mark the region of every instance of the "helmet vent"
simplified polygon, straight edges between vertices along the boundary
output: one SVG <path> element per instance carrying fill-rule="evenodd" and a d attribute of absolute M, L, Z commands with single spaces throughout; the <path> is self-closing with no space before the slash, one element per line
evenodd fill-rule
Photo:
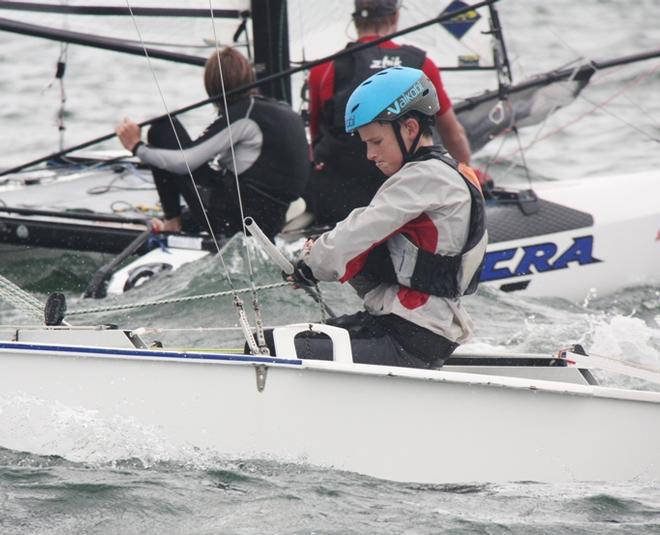
<path fill-rule="evenodd" d="M 428 95 L 429 91 L 428 87 L 427 89 L 424 90 L 422 94 L 422 96 L 424 96 Z"/>
<path fill-rule="evenodd" d="M 351 109 L 351 113 L 353 113 L 357 110 L 360 105 L 359 103 L 357 104 Z"/>
<path fill-rule="evenodd" d="M 372 82 L 371 80 L 367 80 L 361 84 L 361 86 L 365 86 L 371 84 Z"/>

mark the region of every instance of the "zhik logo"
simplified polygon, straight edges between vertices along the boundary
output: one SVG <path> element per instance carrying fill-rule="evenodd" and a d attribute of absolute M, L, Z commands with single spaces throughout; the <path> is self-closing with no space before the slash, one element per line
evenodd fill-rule
<path fill-rule="evenodd" d="M 402 65 L 402 62 L 399 56 L 389 56 L 385 55 L 382 59 L 373 59 L 369 69 L 376 70 L 380 70 L 391 67 L 398 67 Z"/>

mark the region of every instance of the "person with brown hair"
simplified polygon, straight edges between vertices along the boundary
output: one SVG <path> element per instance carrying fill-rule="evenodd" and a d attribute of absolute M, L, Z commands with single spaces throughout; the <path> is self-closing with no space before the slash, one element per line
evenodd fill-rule
<path fill-rule="evenodd" d="M 434 85 L 440 104 L 434 123 L 445 147 L 454 159 L 465 164 L 470 164 L 470 148 L 464 129 L 457 119 L 443 86 L 438 68 L 423 50 L 407 45 L 400 45 L 392 41 L 386 41 L 377 45 L 312 68 L 308 80 L 310 100 L 310 130 L 314 156 L 315 168 L 311 174 L 305 198 L 318 224 L 333 224 L 345 218 L 353 209 L 367 205 L 386 177 L 365 157 L 363 147 L 358 137 L 345 134 L 344 110 L 349 97 L 355 88 L 368 77 L 388 67 L 406 66 L 422 70 Z M 347 48 L 372 41 L 396 31 L 399 19 L 400 0 L 355 0 L 353 19 L 358 35 L 357 42 L 347 44 Z"/>
<path fill-rule="evenodd" d="M 485 218 L 485 205 L 478 178 L 472 169 L 448 156 L 444 148 L 434 143 L 430 128 L 440 107 L 433 83 L 421 70 L 399 66 L 382 70 L 365 80 L 349 97 L 345 111 L 345 132 L 358 134 L 364 145 L 366 157 L 382 171 L 385 179 L 369 204 L 354 210 L 331 230 L 306 243 L 292 274 L 284 276 L 298 285 L 308 286 L 320 281 L 348 282 L 362 299 L 364 309 L 354 314 L 329 318 L 327 324 L 348 330 L 354 363 L 427 368 L 440 367 L 457 347 L 470 338 L 473 322 L 460 299 L 476 291 L 488 240 Z M 299 357 L 333 360 L 333 346 L 329 339 L 311 331 L 296 336 L 295 345 Z"/>
<path fill-rule="evenodd" d="M 115 129 L 122 144 L 151 168 L 165 217 L 164 222 L 155 221 L 156 230 L 196 232 L 208 229 L 207 216 L 214 232 L 229 236 L 242 229 L 237 182 L 234 173 L 234 157 L 244 214 L 255 216 L 264 232 L 271 237 L 281 230 L 289 204 L 300 196 L 305 189 L 309 168 L 308 146 L 302 120 L 288 105 L 259 95 L 255 88 L 227 95 L 228 115 L 224 109 L 223 88 L 227 93 L 255 82 L 255 73 L 247 58 L 229 46 L 218 53 L 214 52 L 207 60 L 204 73 L 204 84 L 209 97 L 216 97 L 217 117 L 196 140 L 192 140 L 180 122 L 174 116 L 155 122 L 149 130 L 146 144 L 141 141 L 141 130 L 137 124 L 127 119 Z M 182 212 L 181 197 L 190 209 Z"/>

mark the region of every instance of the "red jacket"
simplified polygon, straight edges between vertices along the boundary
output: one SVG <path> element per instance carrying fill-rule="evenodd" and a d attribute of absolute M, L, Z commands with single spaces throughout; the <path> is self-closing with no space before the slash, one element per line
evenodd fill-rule
<path fill-rule="evenodd" d="M 316 139 L 319 133 L 319 124 L 324 103 L 332 98 L 335 90 L 334 83 L 334 62 L 329 62 L 313 67 L 310 71 L 308 82 L 309 92 L 310 129 L 312 141 Z M 435 86 L 440 104 L 439 116 L 448 111 L 452 106 L 451 102 L 444 89 L 439 70 L 433 61 L 426 57 L 422 69 Z M 386 41 L 376 46 L 380 48 L 396 49 L 402 46 L 392 41 Z M 379 36 L 366 36 L 358 40 L 359 44 L 375 40 Z"/>

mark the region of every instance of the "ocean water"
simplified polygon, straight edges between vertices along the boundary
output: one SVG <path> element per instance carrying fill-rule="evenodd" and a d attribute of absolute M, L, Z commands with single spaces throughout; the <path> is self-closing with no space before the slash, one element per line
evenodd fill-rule
<path fill-rule="evenodd" d="M 420 485 L 380 481 L 362 475 L 255 459 L 226 459 L 212 452 L 170 452 L 166 445 L 145 441 L 128 426 L 100 421 L 74 407 L 51 407 L 47 413 L 37 400 L 4 399 L 0 391 L 0 533 L 346 533 L 621 534 L 660 533 L 660 483 L 640 480 L 617 484 L 591 483 L 551 484 L 528 482 L 469 485 Z M 533 175 L 560 180 L 660 167 L 660 59 L 597 73 L 579 100 L 552 116 L 544 126 L 521 131 L 525 157 Z M 660 365 L 660 286 L 647 284 L 604 297 L 591 293 L 576 303 L 557 298 L 533 299 L 485 288 L 465 302 L 477 325 L 472 347 L 526 351 L 552 351 L 578 341 L 594 353 L 628 358 L 650 365 Z M 601 60 L 656 48 L 660 45 L 660 3 L 650 0 L 631 3 L 600 0 L 536 2 L 504 0 L 498 4 L 516 79 L 561 66 L 577 57 Z M 60 50 L 58 44 L 0 32 L 0 120 L 1 168 L 57 150 L 58 134 L 53 121 L 60 100 L 56 86 L 47 89 Z M 67 79 L 67 146 L 107 133 L 124 115 L 140 120 L 165 111 L 151 71 L 143 59 L 70 46 Z M 107 258 L 82 254 L 34 255 L 17 248 L 2 250 L 2 274 L 41 298 L 56 288 L 66 292 L 70 310 L 202 294 L 227 289 L 218 259 L 210 257 L 163 276 L 125 295 L 91 303 L 79 297 L 89 277 Z M 233 348 L 243 346 L 241 334 L 219 328 L 237 325 L 229 297 L 74 317 L 76 323 L 113 323 L 122 326 L 145 326 L 147 340 L 159 339 L 169 347 Z M 198 68 L 152 63 L 167 106 L 173 109 L 204 98 Z M 265 324 L 319 319 L 319 308 L 304 295 L 286 288 L 259 293 Z M 526 180 L 516 142 L 484 148 L 475 158 L 483 166 L 498 156 L 491 173 L 502 184 Z M 484 74 L 446 74 L 443 78 L 452 96 L 474 94 L 493 84 Z M 322 288 L 329 305 L 341 313 L 358 309 L 359 301 L 348 288 L 324 284 Z M 244 257 L 237 246 L 227 256 L 236 288 L 248 285 Z M 261 284 L 279 281 L 278 271 L 259 256 L 254 257 L 254 278 Z M 0 301 L 0 325 L 30 321 L 29 317 Z M 202 128 L 213 112 L 202 108 L 184 119 L 191 129 Z M 635 386 L 604 375 L 602 381 L 615 386 Z M 28 413 L 39 425 L 39 432 L 24 424 Z"/>

